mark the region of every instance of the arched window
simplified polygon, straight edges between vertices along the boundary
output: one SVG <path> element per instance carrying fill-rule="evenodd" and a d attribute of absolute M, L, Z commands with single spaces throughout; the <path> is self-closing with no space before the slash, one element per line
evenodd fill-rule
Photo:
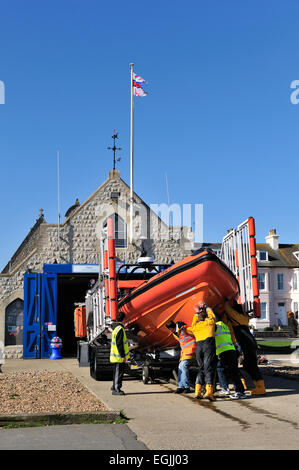
<path fill-rule="evenodd" d="M 126 248 L 127 244 L 127 231 L 126 224 L 122 218 L 116 213 L 115 213 L 109 217 L 113 217 L 115 232 L 115 247 L 118 248 Z M 103 225 L 105 227 L 107 223 L 107 218 Z"/>
<path fill-rule="evenodd" d="M 5 312 L 5 346 L 14 345 L 23 345 L 23 314 L 24 302 L 20 299 L 16 299 L 7 306 Z"/>

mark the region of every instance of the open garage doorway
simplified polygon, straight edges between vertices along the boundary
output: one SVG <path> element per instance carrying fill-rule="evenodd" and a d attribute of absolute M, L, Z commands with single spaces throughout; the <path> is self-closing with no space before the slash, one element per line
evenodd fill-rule
<path fill-rule="evenodd" d="M 76 303 L 84 303 L 87 290 L 91 287 L 93 283 L 97 278 L 96 274 L 58 274 L 57 291 L 57 334 L 62 340 L 62 357 L 75 357 L 77 354 L 77 344 L 78 340 L 75 336 L 75 331 L 74 312 Z"/>

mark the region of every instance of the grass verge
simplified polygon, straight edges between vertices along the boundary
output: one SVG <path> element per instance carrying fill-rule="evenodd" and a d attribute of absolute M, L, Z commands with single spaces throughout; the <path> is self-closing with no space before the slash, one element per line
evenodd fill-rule
<path fill-rule="evenodd" d="M 269 341 L 257 340 L 258 345 L 261 346 L 269 347 L 273 348 L 278 347 L 276 348 L 283 347 L 290 347 L 291 343 L 292 345 L 292 340 L 281 340 Z"/>
<path fill-rule="evenodd" d="M 77 424 L 124 424 L 128 422 L 128 419 L 122 409 L 120 412 L 111 412 L 89 413 L 54 414 L 34 415 L 0 415 L 0 429 L 7 429 L 25 427 L 35 427 L 56 425 Z"/>

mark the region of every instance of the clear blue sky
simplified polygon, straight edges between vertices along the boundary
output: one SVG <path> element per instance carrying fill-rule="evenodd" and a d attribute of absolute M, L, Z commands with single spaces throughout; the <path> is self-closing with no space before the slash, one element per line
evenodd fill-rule
<path fill-rule="evenodd" d="M 124 180 L 129 183 L 130 96 L 129 79 L 129 63 L 134 62 L 135 72 L 147 80 L 148 97 L 135 99 L 135 190 L 148 204 L 167 202 L 165 172 L 168 177 L 170 202 L 204 204 L 204 241 L 220 242 L 227 228 L 234 227 L 249 216 L 256 217 L 257 241 L 262 242 L 269 229 L 276 228 L 282 243 L 299 242 L 298 193 L 299 158 L 299 107 L 290 103 L 290 83 L 299 78 L 299 5 L 297 0 L 253 0 L 247 3 L 236 0 L 217 0 L 210 2 L 200 0 L 135 2 L 119 0 L 108 2 L 97 0 L 2 0 L 0 8 L 0 80 L 5 83 L 5 104 L 0 106 L 1 205 L 0 264 L 3 268 L 35 222 L 41 207 L 48 223 L 57 223 L 57 177 L 56 150 L 61 149 L 61 210 L 62 216 L 78 197 L 81 203 L 105 180 L 112 165 L 112 153 L 107 150 L 114 128 L 118 131 L 121 161 L 118 165 Z"/>

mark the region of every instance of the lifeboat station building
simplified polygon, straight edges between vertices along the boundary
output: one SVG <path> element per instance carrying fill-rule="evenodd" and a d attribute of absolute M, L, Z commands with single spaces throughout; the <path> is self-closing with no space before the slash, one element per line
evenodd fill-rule
<path fill-rule="evenodd" d="M 134 227 L 130 221 L 130 187 L 121 179 L 119 170 L 111 170 L 107 180 L 93 192 L 87 200 L 81 205 L 77 199 L 74 205 L 66 212 L 65 219 L 60 225 L 47 223 L 42 210 L 33 227 L 0 274 L 0 351 L 4 349 L 4 358 L 49 358 L 49 339 L 58 335 L 63 341 L 63 355 L 68 356 L 76 356 L 76 343 L 74 327 L 74 304 L 84 302 L 86 292 L 97 279 L 98 271 L 101 232 L 108 216 L 114 217 L 117 260 L 127 263 L 135 263 L 141 255 L 151 256 L 158 264 L 170 264 L 190 255 L 194 248 L 192 231 L 188 227 L 168 225 L 134 193 Z"/>

